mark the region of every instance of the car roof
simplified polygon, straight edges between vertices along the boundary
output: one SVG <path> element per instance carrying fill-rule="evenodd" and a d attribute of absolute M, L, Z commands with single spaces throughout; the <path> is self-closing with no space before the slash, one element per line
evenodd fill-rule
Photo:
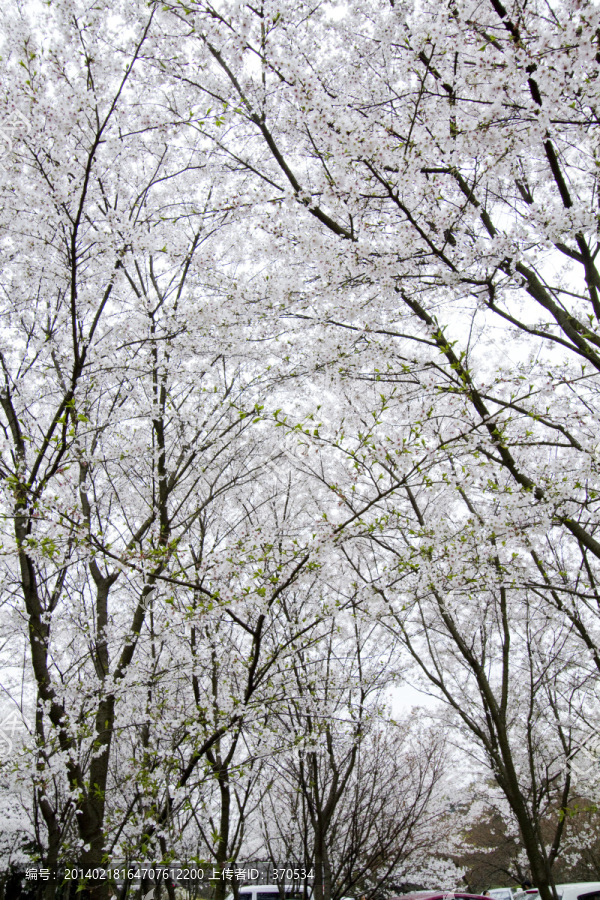
<path fill-rule="evenodd" d="M 600 881 L 592 882 L 565 883 L 556 885 L 557 893 L 565 900 L 570 900 L 579 896 L 600 891 Z M 532 900 L 540 895 L 535 887 L 525 891 L 520 891 L 515 894 L 515 900 L 527 900 L 527 896 L 531 896 Z"/>
<path fill-rule="evenodd" d="M 254 884 L 250 885 L 244 885 L 240 886 L 238 893 L 249 893 L 255 890 L 261 892 L 272 892 L 279 895 L 280 887 L 281 886 L 276 884 Z M 304 885 L 303 883 L 297 883 L 295 884 L 281 885 L 285 893 L 296 892 L 301 892 Z"/>
<path fill-rule="evenodd" d="M 490 898 L 482 895 L 474 894 L 462 891 L 420 891 L 402 895 L 398 897 L 391 898 L 391 900 L 449 900 L 453 897 L 459 900 L 473 898 L 476 900 L 490 900 Z"/>
<path fill-rule="evenodd" d="M 559 888 L 564 889 L 570 888 L 575 890 L 580 889 L 584 891 L 589 889 L 589 891 L 600 888 L 600 881 L 571 883 L 556 885 L 557 889 Z"/>
<path fill-rule="evenodd" d="M 593 892 L 600 890 L 600 884 L 599 880 L 594 882 L 583 882 L 557 885 L 557 891 L 562 891 L 564 896 L 574 895 L 578 895 Z"/>
<path fill-rule="evenodd" d="M 587 882 L 567 883 L 556 884 L 557 890 L 562 890 L 569 889 L 575 891 L 579 890 L 584 891 L 592 891 L 600 888 L 600 881 L 591 881 Z M 521 893 L 533 893 L 537 891 L 538 888 L 532 887 Z"/>

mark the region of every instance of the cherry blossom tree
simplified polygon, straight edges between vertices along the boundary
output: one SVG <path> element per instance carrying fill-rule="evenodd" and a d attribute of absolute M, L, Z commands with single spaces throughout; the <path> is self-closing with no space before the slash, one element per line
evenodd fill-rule
<path fill-rule="evenodd" d="M 11 154 L 1 230 L 7 261 L 3 274 L 2 393 L 4 532 L 7 589 L 13 599 L 20 638 L 27 644 L 36 693 L 35 746 L 30 775 L 47 837 L 43 863 L 53 868 L 66 852 L 85 870 L 101 866 L 106 852 L 105 816 L 111 804 L 111 755 L 116 733 L 157 697 L 156 676 L 167 630 L 181 625 L 187 607 L 174 597 L 177 588 L 208 607 L 226 599 L 207 573 L 204 556 L 235 533 L 235 523 L 227 519 L 225 496 L 251 482 L 274 447 L 248 437 L 268 369 L 214 338 L 232 310 L 219 316 L 227 273 L 204 275 L 229 246 L 212 241 L 228 216 L 214 185 L 202 144 L 178 143 L 170 112 L 163 104 L 155 67 L 165 21 L 157 7 L 119 8 L 70 11 L 66 3 L 48 8 L 41 24 L 34 8 L 12 10 L 4 19 L 12 44 L 3 64 L 12 88 L 4 99 L 7 108 L 16 107 L 31 126 Z M 225 709 L 222 721 L 191 746 L 179 786 L 236 717 Z M 260 613 L 254 637 L 246 701 L 255 687 L 261 649 Z M 303 567 L 303 555 L 294 551 L 281 564 L 282 587 Z M 210 566 L 228 568 L 225 548 L 212 556 Z"/>
<path fill-rule="evenodd" d="M 173 75 L 201 103 L 209 96 L 223 108 L 223 132 L 212 138 L 225 163 L 248 180 L 248 201 L 272 211 L 261 219 L 285 265 L 268 276 L 286 323 L 300 323 L 302 336 L 314 324 L 322 362 L 347 353 L 359 337 L 377 359 L 382 378 L 391 356 L 428 363 L 456 419 L 452 440 L 501 465 L 510 481 L 551 524 L 542 541 L 530 533 L 533 586 L 572 620 L 588 653 L 596 654 L 595 569 L 599 548 L 594 533 L 596 345 L 596 167 L 592 131 L 595 121 L 594 84 L 598 74 L 597 8 L 589 3 L 505 7 L 492 0 L 486 4 L 452 3 L 447 7 L 391 3 L 306 6 L 265 4 L 242 11 L 237 3 L 173 5 L 174 17 L 188 23 L 191 52 L 208 53 L 213 61 L 193 77 L 187 63 Z M 579 559 L 564 585 L 557 558 L 565 552 Z M 509 361 L 497 345 L 509 337 L 518 342 Z M 304 272 L 304 288 L 290 272 Z"/>
<path fill-rule="evenodd" d="M 343 751 L 347 736 L 334 729 L 313 749 L 301 747 L 305 732 L 299 730 L 297 751 L 275 756 L 265 769 L 272 779 L 261 806 L 265 844 L 269 857 L 274 860 L 288 860 L 296 866 L 312 868 L 320 857 L 323 876 L 315 866 L 314 892 L 322 891 L 323 896 L 340 897 L 351 893 L 369 896 L 417 872 L 420 878 L 439 883 L 460 882 L 461 871 L 451 863 L 451 849 L 456 842 L 455 822 L 446 817 L 449 805 L 444 797 L 444 744 L 439 734 L 417 733 L 409 721 L 393 724 L 380 720 L 371 724 L 360 743 L 354 768 L 342 788 L 335 793 L 337 776 L 345 772 Z M 323 836 L 319 835 L 319 824 L 329 812 L 332 807 Z M 319 854 L 318 841 L 324 845 Z"/>
<path fill-rule="evenodd" d="M 357 378 L 359 391 L 369 377 L 383 387 L 383 401 L 370 409 L 380 425 L 369 447 L 373 504 L 405 490 L 408 471 L 430 478 L 436 451 L 472 518 L 471 527 L 515 548 L 513 559 L 497 558 L 501 569 L 514 575 L 530 610 L 554 618 L 569 635 L 580 642 L 585 659 L 598 670 L 597 568 L 600 551 L 596 537 L 598 308 L 595 112 L 595 83 L 598 76 L 598 8 L 590 3 L 513 4 L 510 8 L 492 0 L 485 4 L 408 4 L 282 5 L 241 9 L 236 3 L 173 5 L 175 18 L 188 22 L 191 45 L 214 60 L 200 73 L 181 67 L 174 76 L 200 99 L 209 96 L 220 104 L 227 127 L 214 141 L 225 162 L 248 179 L 250 201 L 274 211 L 262 220 L 286 264 L 269 282 L 291 334 L 311 335 L 322 367 L 337 359 L 337 374 Z M 461 479 L 474 479 L 475 492 L 497 500 L 498 529 L 480 513 Z M 550 898 L 548 867 L 534 860 L 542 844 L 523 835 L 542 896 Z M 493 563 L 484 572 L 455 549 L 477 583 L 502 592 Z M 421 445 L 398 473 L 389 460 L 394 439 Z M 424 391 L 421 416 L 408 423 L 407 386 L 411 381 L 415 392 Z M 348 416 L 339 428 L 363 452 L 365 430 Z M 353 511 L 368 497 L 368 484 L 358 499 L 330 477 L 331 492 L 344 493 Z M 426 577 L 443 577 L 424 557 L 417 564 Z M 372 550 L 371 575 L 378 567 L 379 545 Z M 351 407 L 369 413 L 363 397 Z M 289 275 L 304 272 L 304 284 Z"/>
<path fill-rule="evenodd" d="M 243 3 L 233 0 L 98 5 L 61 0 L 46 7 L 16 3 L 3 12 L 1 125 L 3 294 L 0 331 L 4 592 L 35 709 L 29 773 L 46 835 L 44 861 L 52 867 L 68 849 L 85 869 L 100 865 L 108 846 L 175 853 L 174 822 L 190 828 L 208 766 L 217 775 L 264 708 L 299 688 L 293 662 L 326 637 L 332 620 L 349 629 L 351 608 L 380 635 L 393 632 L 399 643 L 389 667 L 403 669 L 407 653 L 462 721 L 462 741 L 490 765 L 512 808 L 543 900 L 551 898 L 551 867 L 566 825 L 559 821 L 549 850 L 535 823 L 551 801 L 564 810 L 570 790 L 568 763 L 600 675 L 597 507 L 598 444 L 597 95 L 600 11 L 590 0 L 418 3 L 401 0 Z M 344 763 L 350 784 L 356 764 L 355 740 Z"/>

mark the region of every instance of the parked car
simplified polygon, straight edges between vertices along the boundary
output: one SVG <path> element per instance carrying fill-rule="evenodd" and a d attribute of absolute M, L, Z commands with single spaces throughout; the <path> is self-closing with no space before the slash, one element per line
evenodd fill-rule
<path fill-rule="evenodd" d="M 239 900 L 279 900 L 280 896 L 280 887 L 284 892 L 285 900 L 309 900 L 312 894 L 312 890 L 311 886 L 303 882 L 301 883 L 283 885 L 271 884 L 260 884 L 244 885 L 239 888 L 238 892 Z M 234 893 L 229 893 L 225 900 L 234 900 Z"/>
<path fill-rule="evenodd" d="M 600 882 L 581 882 L 583 883 L 559 884 L 555 885 L 559 900 L 600 900 Z M 540 897 L 537 889 L 533 888 L 525 891 L 519 891 L 513 895 L 513 900 L 536 900 Z"/>
<path fill-rule="evenodd" d="M 409 894 L 406 894 L 399 897 L 390 898 L 390 900 L 489 900 L 489 897 L 482 895 L 472 894 L 459 891 L 455 892 L 451 891 L 420 891 Z"/>
<path fill-rule="evenodd" d="M 492 900 L 513 900 L 513 890 L 510 888 L 497 888 L 495 889 L 490 889 L 488 893 Z"/>

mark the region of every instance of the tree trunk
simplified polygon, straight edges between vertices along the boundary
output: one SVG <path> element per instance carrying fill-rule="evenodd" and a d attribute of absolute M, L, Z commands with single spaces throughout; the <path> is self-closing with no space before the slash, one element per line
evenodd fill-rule
<path fill-rule="evenodd" d="M 227 768 L 217 764 L 218 780 L 221 801 L 219 835 L 216 850 L 216 865 L 221 874 L 229 861 L 229 839 L 231 798 L 228 773 Z M 215 893 L 214 900 L 224 900 L 229 890 L 229 882 L 221 877 L 215 884 Z"/>

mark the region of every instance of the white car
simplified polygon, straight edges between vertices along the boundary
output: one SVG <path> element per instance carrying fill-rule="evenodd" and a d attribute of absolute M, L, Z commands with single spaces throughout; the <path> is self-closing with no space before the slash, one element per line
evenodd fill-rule
<path fill-rule="evenodd" d="M 240 887 L 238 893 L 239 900 L 279 900 L 280 896 L 280 885 L 274 884 L 257 884 L 255 885 L 245 885 Z M 298 883 L 294 885 L 289 884 L 281 886 L 284 892 L 285 900 L 309 900 L 312 894 L 312 890 L 311 886 L 303 883 Z M 234 900 L 234 894 L 230 893 L 225 900 Z"/>
<path fill-rule="evenodd" d="M 580 882 L 582 883 L 560 884 L 555 885 L 559 900 L 600 900 L 600 882 Z M 513 900 L 537 900 L 539 897 L 538 891 L 534 889 L 530 889 L 526 891 L 521 891 L 514 894 Z"/>
<path fill-rule="evenodd" d="M 488 893 L 492 900 L 512 900 L 513 896 L 513 892 L 511 888 L 499 888 L 495 889 L 490 889 Z"/>

